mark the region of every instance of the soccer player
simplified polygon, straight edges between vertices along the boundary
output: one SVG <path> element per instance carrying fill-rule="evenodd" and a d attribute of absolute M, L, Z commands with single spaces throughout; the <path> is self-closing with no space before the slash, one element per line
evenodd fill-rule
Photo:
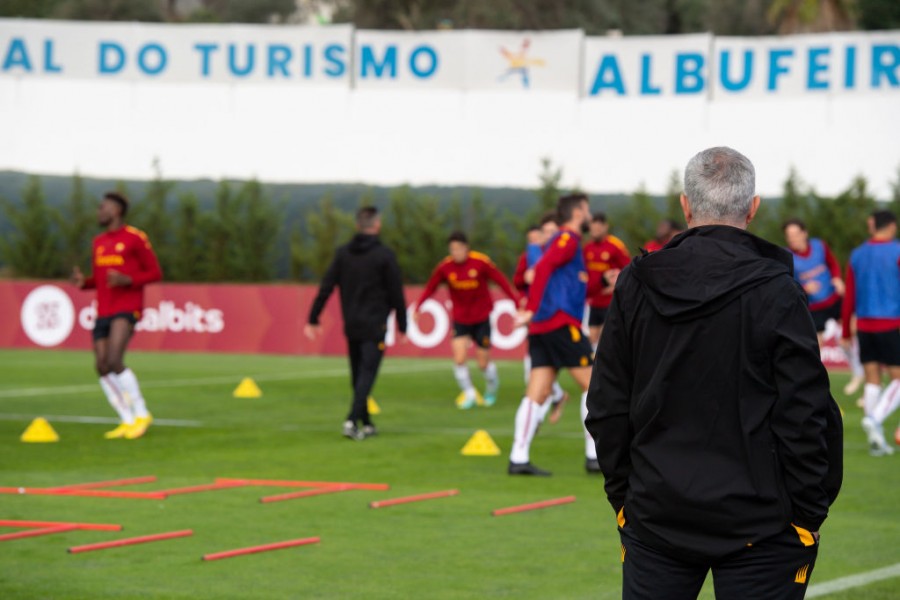
<path fill-rule="evenodd" d="M 547 401 L 551 386 L 560 369 L 566 368 L 582 389 L 581 404 L 583 421 L 586 410 L 585 401 L 591 373 L 591 347 L 581 330 L 588 280 L 581 248 L 581 232 L 590 222 L 591 214 L 587 197 L 581 193 L 560 198 L 557 207 L 561 228 L 555 237 L 549 241 L 545 253 L 535 266 L 534 280 L 529 291 L 527 305 L 518 315 L 518 322 L 529 326 L 529 351 L 532 367 L 525 394 L 516 413 L 514 438 L 508 469 L 510 475 L 550 476 L 549 472 L 537 467 L 530 462 L 530 446 L 536 432 L 542 405 Z M 585 429 L 586 469 L 590 472 L 600 472 L 594 444 Z"/>
<path fill-rule="evenodd" d="M 621 269 L 629 264 L 630 257 L 625 245 L 620 239 L 609 233 L 609 226 L 605 213 L 599 212 L 593 215 L 590 227 L 590 239 L 583 250 L 586 265 L 590 279 L 601 280 L 596 283 L 597 291 L 588 298 L 589 314 L 589 328 L 592 348 L 595 352 L 600 338 L 608 309 L 611 302 L 616 279 Z"/>
<path fill-rule="evenodd" d="M 655 239 L 646 242 L 644 249 L 649 253 L 660 250 L 677 235 L 683 232 L 683 228 L 678 222 L 673 219 L 664 219 L 657 224 Z"/>
<path fill-rule="evenodd" d="M 414 308 L 414 319 L 418 319 L 420 305 L 433 294 L 439 285 L 447 283 L 453 308 L 452 312 L 454 332 L 451 343 L 454 365 L 454 374 L 461 391 L 456 405 L 461 409 L 470 409 L 478 403 L 478 394 L 472 382 L 467 361 L 468 347 L 470 342 L 476 346 L 476 360 L 485 377 L 486 388 L 483 400 L 485 406 L 491 406 L 496 402 L 499 380 L 496 365 L 490 360 L 491 334 L 490 316 L 494 302 L 488 287 L 490 281 L 498 285 L 509 298 L 518 304 L 519 296 L 506 278 L 486 255 L 471 250 L 466 236 L 463 232 L 455 231 L 448 238 L 449 255 L 435 268 Z"/>
<path fill-rule="evenodd" d="M 527 246 L 520 258 L 513 279 L 513 283 L 517 290 L 526 295 L 534 276 L 534 266 L 544 253 L 546 243 L 555 236 L 558 231 L 556 211 L 551 211 L 542 217 L 540 226 L 532 226 L 527 233 Z M 549 420 L 551 424 L 558 423 L 570 395 L 560 385 L 558 381 L 554 379 L 551 389 L 549 400 L 542 405 L 539 420 L 543 423 L 549 412 Z M 530 377 L 531 367 L 530 355 L 526 353 L 523 360 L 524 378 L 526 386 Z"/>
<path fill-rule="evenodd" d="M 851 317 L 855 314 L 860 357 L 865 372 L 863 427 L 867 435 L 871 454 L 877 456 L 893 453 L 893 449 L 885 439 L 882 426 L 890 414 L 900 406 L 900 244 L 897 240 L 897 217 L 889 210 L 880 210 L 872 214 L 874 232 L 870 239 L 852 252 L 847 268 L 845 297 L 842 312 L 843 336 L 845 347 L 849 342 Z M 885 365 L 891 380 L 882 392 L 880 365 Z"/>
<path fill-rule="evenodd" d="M 370 417 L 367 400 L 374 385 L 385 348 L 387 321 L 391 311 L 395 311 L 397 326 L 403 340 L 407 327 L 407 318 L 400 269 L 393 251 L 382 244 L 379 238 L 381 219 L 377 208 L 368 206 L 358 209 L 356 216 L 357 233 L 350 242 L 338 248 L 332 262 L 324 276 L 317 295 L 311 307 L 304 333 L 311 341 L 321 334 L 319 317 L 336 285 L 340 288 L 340 301 L 350 360 L 353 395 L 350 410 L 343 425 L 343 435 L 352 440 L 362 440 L 377 434 L 377 430 Z"/>
<path fill-rule="evenodd" d="M 840 266 L 826 243 L 819 238 L 810 238 L 805 223 L 799 219 L 789 219 L 782 227 L 787 247 L 792 254 L 794 263 L 794 277 L 801 285 L 807 295 L 809 306 L 816 328 L 820 349 L 823 344 L 823 336 L 828 319 L 839 320 L 841 315 L 841 298 L 845 292 L 845 286 L 841 277 Z"/>
<path fill-rule="evenodd" d="M 97 312 L 93 335 L 93 345 L 96 369 L 100 377 L 100 384 L 109 402 L 120 418 L 120 425 L 105 434 L 106 439 L 136 439 L 144 435 L 152 421 L 135 375 L 124 363 L 124 356 L 136 324 L 142 316 L 144 286 L 162 279 L 161 268 L 145 233 L 124 223 L 129 204 L 125 196 L 116 192 L 107 192 L 99 203 L 97 214 L 98 224 L 105 230 L 94 238 L 92 252 L 93 275 L 86 278 L 77 266 L 73 268 L 72 283 L 80 289 L 96 289 Z"/>

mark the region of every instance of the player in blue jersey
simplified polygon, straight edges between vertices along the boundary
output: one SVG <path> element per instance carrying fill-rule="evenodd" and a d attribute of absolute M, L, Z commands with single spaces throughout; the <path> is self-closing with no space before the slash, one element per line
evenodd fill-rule
<path fill-rule="evenodd" d="M 893 447 L 884 439 L 883 424 L 890 414 L 900 406 L 900 243 L 897 239 L 897 217 L 891 211 L 881 210 L 872 214 L 872 237 L 852 252 L 847 268 L 845 297 L 843 309 L 843 335 L 845 346 L 850 340 L 850 318 L 855 314 L 861 361 L 865 372 L 864 407 L 865 416 L 862 425 L 867 434 L 871 454 L 877 456 L 893 453 Z M 882 390 L 881 364 L 885 366 L 890 378 L 889 384 Z"/>
<path fill-rule="evenodd" d="M 511 450 L 508 471 L 510 475 L 550 476 L 549 472 L 537 467 L 530 462 L 530 446 L 540 422 L 539 416 L 559 370 L 565 368 L 581 387 L 582 422 L 586 414 L 585 400 L 591 374 L 592 353 L 589 341 L 581 329 L 588 279 L 580 243 L 582 231 L 592 219 L 587 196 L 579 194 L 560 198 L 557 209 L 561 226 L 559 233 L 550 240 L 542 257 L 535 265 L 533 281 L 529 290 L 527 307 L 519 312 L 518 323 L 529 325 L 529 351 L 532 367 L 526 391 L 516 415 L 513 446 Z M 592 473 L 599 473 L 595 444 L 585 428 L 585 469 Z"/>

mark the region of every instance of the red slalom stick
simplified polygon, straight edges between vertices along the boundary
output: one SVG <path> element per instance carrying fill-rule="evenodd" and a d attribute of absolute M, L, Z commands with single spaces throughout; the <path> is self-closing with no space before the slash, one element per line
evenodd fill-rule
<path fill-rule="evenodd" d="M 248 479 L 239 479 L 217 478 L 216 482 L 241 482 L 245 485 L 255 486 L 276 487 L 302 487 L 321 488 L 341 486 L 353 486 L 354 489 L 377 491 L 384 491 L 390 489 L 388 484 L 353 483 L 347 482 L 302 481 L 282 480 Z"/>
<path fill-rule="evenodd" d="M 77 529 L 84 530 L 121 531 L 123 526 L 114 524 L 100 524 L 78 523 L 42 521 L 21 520 L 0 520 L 0 527 L 13 527 L 34 528 L 53 527 L 69 525 L 74 525 Z"/>
<path fill-rule="evenodd" d="M 122 486 L 156 482 L 157 476 L 145 476 L 139 477 L 104 481 L 89 483 L 76 484 L 51 488 L 45 488 L 49 491 L 62 491 L 82 489 L 91 489 Z"/>
<path fill-rule="evenodd" d="M 0 535 L 0 542 L 13 540 L 23 538 L 33 537 L 70 531 L 78 529 L 77 525 L 73 524 L 67 524 L 37 529 L 33 529 L 12 533 Z"/>
<path fill-rule="evenodd" d="M 128 538 L 106 542 L 97 543 L 78 546 L 68 548 L 68 552 L 72 554 L 138 544 L 146 543 L 182 537 L 187 537 L 193 535 L 193 530 L 184 530 L 179 531 Z"/>
<path fill-rule="evenodd" d="M 574 495 L 565 497 L 527 504 L 499 509 L 493 511 L 491 516 L 500 516 L 555 506 L 575 502 L 576 498 Z"/>
<path fill-rule="evenodd" d="M 369 508 L 379 508 L 408 503 L 428 500 L 432 499 L 458 495 L 459 491 L 455 489 L 442 491 L 422 494 L 378 501 L 369 502 Z"/>
<path fill-rule="evenodd" d="M 203 555 L 202 560 L 206 561 L 210 561 L 222 559 L 249 554 L 257 553 L 317 543 L 321 540 L 319 536 L 275 543 L 239 549 Z"/>
<path fill-rule="evenodd" d="M 142 499 L 150 499 L 165 500 L 166 494 L 158 491 L 152 492 L 140 492 L 101 490 L 81 489 L 83 490 L 70 490 L 72 491 L 62 490 L 57 492 L 53 492 L 54 495 L 67 496 L 92 497 L 117 498 Z"/>
<path fill-rule="evenodd" d="M 355 487 L 349 485 L 345 486 L 335 486 L 329 487 L 282 494 L 262 497 L 260 499 L 260 503 L 269 503 L 307 497 L 352 490 L 356 489 Z"/>
<path fill-rule="evenodd" d="M 163 490 L 157 492 L 165 497 L 177 495 L 232 488 L 245 486 L 249 484 L 240 480 L 234 480 L 229 482 L 219 482 L 208 484 Z"/>

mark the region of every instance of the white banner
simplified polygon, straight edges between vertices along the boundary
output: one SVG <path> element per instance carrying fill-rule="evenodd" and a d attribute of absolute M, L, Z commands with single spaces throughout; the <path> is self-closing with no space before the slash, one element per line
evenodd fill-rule
<path fill-rule="evenodd" d="M 354 57 L 355 71 L 355 86 L 360 89 L 430 88 L 435 89 L 463 89 L 465 82 L 465 53 L 466 31 L 410 32 L 358 30 L 355 35 L 356 44 Z"/>
<path fill-rule="evenodd" d="M 713 82 L 714 98 L 826 95 L 860 92 L 900 91 L 900 32 L 890 32 L 823 34 L 783 37 L 741 38 L 715 37 L 713 56 L 716 66 L 716 76 Z"/>
<path fill-rule="evenodd" d="M 687 97 L 702 97 L 707 95 L 710 69 L 709 55 L 712 44 L 712 36 L 708 34 L 678 36 L 602 37 L 587 37 L 584 46 L 584 70 L 582 88 L 583 95 L 590 98 Z"/>
<path fill-rule="evenodd" d="M 304 85 L 350 85 L 350 51 L 353 30 L 351 26 L 316 27 L 227 25 L 174 25 L 139 23 L 90 23 L 40 20 L 0 19 L 0 77 L 86 78 L 90 79 L 174 82 L 217 82 L 290 83 Z"/>

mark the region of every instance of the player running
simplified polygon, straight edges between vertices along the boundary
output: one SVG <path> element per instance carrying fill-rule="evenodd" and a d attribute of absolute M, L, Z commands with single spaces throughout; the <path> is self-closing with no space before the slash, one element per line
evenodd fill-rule
<path fill-rule="evenodd" d="M 807 296 L 809 307 L 815 325 L 820 348 L 823 344 L 826 324 L 829 319 L 839 320 L 841 316 L 841 298 L 845 292 L 845 285 L 841 277 L 840 266 L 826 243 L 819 238 L 810 238 L 805 223 L 799 219 L 789 219 L 782 227 L 787 248 L 793 255 L 795 279 L 799 282 Z"/>
<path fill-rule="evenodd" d="M 472 383 L 467 362 L 468 347 L 471 341 L 476 347 L 476 361 L 484 375 L 486 386 L 483 402 L 485 406 L 492 406 L 496 401 L 499 379 L 495 363 L 490 360 L 491 334 L 490 316 L 494 302 L 488 287 L 489 282 L 495 282 L 511 300 L 518 303 L 520 297 L 506 278 L 486 255 L 471 250 L 466 236 L 463 232 L 455 231 L 448 238 L 449 255 L 434 270 L 414 308 L 413 317 L 417 323 L 421 305 L 434 293 L 439 285 L 446 282 L 450 293 L 454 332 L 451 343 L 454 365 L 454 374 L 461 391 L 456 403 L 459 409 L 469 409 L 479 403 L 479 394 Z"/>
<path fill-rule="evenodd" d="M 124 355 L 142 311 L 144 286 L 162 279 L 161 268 L 145 233 L 124 223 L 129 204 L 125 196 L 116 192 L 107 192 L 100 202 L 97 213 L 98 223 L 105 231 L 94 238 L 92 253 L 93 274 L 86 278 L 78 267 L 74 267 L 71 280 L 79 289 L 96 289 L 97 312 L 93 335 L 93 347 L 97 372 L 100 377 L 100 384 L 109 402 L 120 418 L 120 425 L 105 434 L 106 439 L 135 439 L 143 436 L 152 421 L 135 375 L 124 363 Z"/>
<path fill-rule="evenodd" d="M 611 302 L 616 279 L 620 271 L 630 263 L 630 257 L 625 245 L 620 239 L 609 233 L 609 226 L 605 213 L 599 212 L 593 215 L 590 227 L 591 240 L 585 245 L 583 252 L 587 270 L 592 282 L 592 287 L 597 291 L 588 297 L 590 339 L 592 348 L 595 353 L 601 335 L 607 312 Z"/>
<path fill-rule="evenodd" d="M 548 476 L 552 474 L 530 463 L 530 446 L 540 421 L 539 416 L 559 370 L 565 367 L 582 389 L 581 402 L 581 418 L 583 423 L 586 413 L 586 396 L 590 380 L 592 356 L 590 345 L 581 330 L 588 280 L 581 248 L 580 232 L 589 223 L 591 216 L 588 199 L 583 193 L 559 198 L 557 210 L 562 225 L 559 233 L 549 241 L 545 253 L 535 266 L 534 280 L 530 288 L 526 308 L 519 312 L 518 323 L 529 325 L 529 351 L 532 367 L 526 391 L 516 414 L 514 439 L 508 470 L 509 475 Z M 586 471 L 593 473 L 599 472 L 595 445 L 585 429 Z"/>
<path fill-rule="evenodd" d="M 855 313 L 860 355 L 865 374 L 863 427 L 867 435 L 871 454 L 877 456 L 893 453 L 893 449 L 885 439 L 882 426 L 890 414 L 900 406 L 900 244 L 897 240 L 897 217 L 887 209 L 873 213 L 873 236 L 852 252 L 847 268 L 845 297 L 842 311 L 843 339 L 845 346 L 849 343 L 851 333 L 850 324 L 851 318 Z M 891 381 L 882 392 L 880 365 L 886 365 Z"/>

